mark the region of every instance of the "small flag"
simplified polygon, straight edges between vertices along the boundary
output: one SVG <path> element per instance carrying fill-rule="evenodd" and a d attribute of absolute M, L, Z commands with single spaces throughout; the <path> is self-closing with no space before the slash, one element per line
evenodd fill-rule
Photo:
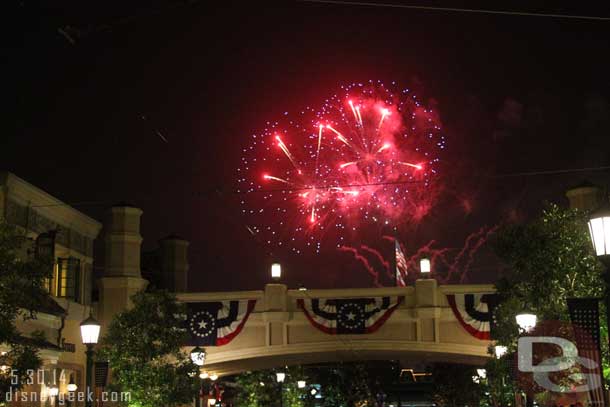
<path fill-rule="evenodd" d="M 405 288 L 406 284 L 405 280 L 408 273 L 407 268 L 407 261 L 398 241 L 399 240 L 395 240 L 395 255 L 396 265 L 395 274 L 396 286 Z"/>

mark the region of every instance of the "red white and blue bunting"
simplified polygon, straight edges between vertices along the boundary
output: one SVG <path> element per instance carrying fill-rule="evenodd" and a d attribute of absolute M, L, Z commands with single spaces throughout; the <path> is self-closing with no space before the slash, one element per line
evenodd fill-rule
<path fill-rule="evenodd" d="M 220 346 L 228 344 L 240 333 L 254 308 L 257 300 L 242 300 L 240 301 L 227 301 L 187 303 L 188 311 L 186 323 L 186 328 L 189 334 L 189 339 L 186 345 L 195 346 Z"/>
<path fill-rule="evenodd" d="M 402 301 L 403 297 L 380 297 L 376 298 L 355 298 L 333 299 L 298 299 L 298 305 L 303 311 L 306 317 L 314 327 L 327 334 L 363 334 L 375 332 L 384 324 Z"/>
<path fill-rule="evenodd" d="M 490 337 L 493 307 L 496 301 L 496 294 L 490 293 L 476 293 L 474 294 L 448 294 L 447 299 L 455 317 L 466 331 L 474 337 L 483 340 L 489 340 Z"/>

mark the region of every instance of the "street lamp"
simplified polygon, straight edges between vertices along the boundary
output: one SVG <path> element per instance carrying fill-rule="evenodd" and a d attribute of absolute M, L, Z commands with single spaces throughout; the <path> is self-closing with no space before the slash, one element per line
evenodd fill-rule
<path fill-rule="evenodd" d="M 67 386 L 67 391 L 70 392 L 75 392 L 77 389 L 78 388 L 74 381 L 74 377 L 71 373 L 69 383 Z"/>
<path fill-rule="evenodd" d="M 283 407 L 283 384 L 286 377 L 286 374 L 283 372 L 277 372 L 276 375 L 276 381 L 277 381 L 279 385 L 280 397 L 280 407 Z"/>
<path fill-rule="evenodd" d="M 589 230 L 591 239 L 595 253 L 604 267 L 602 275 L 605 282 L 605 292 L 604 299 L 607 312 L 610 312 L 610 274 L 609 270 L 610 266 L 610 205 L 606 202 L 601 208 L 591 213 L 588 223 Z M 610 333 L 610 318 L 607 318 L 607 324 Z"/>
<path fill-rule="evenodd" d="M 280 264 L 278 263 L 273 263 L 271 266 L 271 277 L 275 280 L 279 280 L 281 277 L 282 269 Z"/>
<path fill-rule="evenodd" d="M 523 312 L 516 315 L 516 321 L 519 327 L 522 331 L 526 333 L 530 331 L 536 326 L 537 320 L 537 315 L 527 312 Z"/>
<path fill-rule="evenodd" d="M 85 407 L 91 407 L 92 405 L 91 389 L 92 383 L 93 359 L 94 352 L 93 348 L 98 342 L 101 325 L 91 315 L 81 323 L 80 326 L 82 343 L 87 346 L 86 355 L 86 388 Z"/>
<path fill-rule="evenodd" d="M 485 379 L 487 374 L 486 369 L 482 368 L 479 368 L 475 371 L 477 371 L 477 375 L 482 379 Z"/>
<path fill-rule="evenodd" d="M 300 389 L 302 389 L 306 387 L 306 381 L 302 380 L 298 380 L 300 381 L 297 381 L 297 387 Z"/>
<path fill-rule="evenodd" d="M 494 352 L 497 359 L 499 359 L 506 354 L 508 350 L 506 346 L 498 345 L 497 344 L 494 348 Z"/>
<path fill-rule="evenodd" d="M 205 362 L 206 354 L 206 350 L 198 346 L 194 347 L 196 348 L 193 348 L 190 354 L 191 359 L 194 364 L 198 366 L 203 366 Z"/>
<path fill-rule="evenodd" d="M 431 263 L 429 259 L 425 257 L 420 259 L 420 272 L 423 273 L 430 273 L 431 271 Z"/>

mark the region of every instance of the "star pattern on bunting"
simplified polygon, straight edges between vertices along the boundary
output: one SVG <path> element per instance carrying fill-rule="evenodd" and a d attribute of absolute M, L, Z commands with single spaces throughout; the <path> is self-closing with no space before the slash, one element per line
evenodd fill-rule
<path fill-rule="evenodd" d="M 339 308 L 337 315 L 338 323 L 349 329 L 355 329 L 359 327 L 363 320 L 364 316 L 361 307 L 357 304 L 351 303 L 342 304 Z"/>
<path fill-rule="evenodd" d="M 215 319 L 211 313 L 207 311 L 203 310 L 193 314 L 189 322 L 190 329 L 193 334 L 198 337 L 204 338 L 210 335 L 216 327 L 215 326 Z"/>

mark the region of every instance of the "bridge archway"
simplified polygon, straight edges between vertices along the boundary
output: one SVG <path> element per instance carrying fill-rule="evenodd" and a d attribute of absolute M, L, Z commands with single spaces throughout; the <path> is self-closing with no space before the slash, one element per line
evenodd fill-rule
<path fill-rule="evenodd" d="M 221 376 L 255 370 L 291 365 L 346 361 L 381 360 L 400 360 L 402 365 L 442 362 L 482 365 L 489 356 L 488 351 L 489 341 L 476 338 L 466 330 L 454 314 L 447 300 L 447 294 L 475 294 L 494 292 L 491 285 L 437 285 L 436 280 L 417 280 L 414 287 L 371 288 L 367 289 L 292 290 L 281 284 L 270 284 L 260 291 L 204 293 L 178 293 L 178 299 L 186 303 L 238 300 L 257 300 L 254 309 L 241 331 L 232 341 L 223 346 L 208 346 L 204 370 Z M 312 299 L 369 298 L 386 296 L 405 298 L 393 313 L 377 331 L 367 334 L 331 335 L 317 329 L 312 325 L 298 305 L 299 299 Z"/>

